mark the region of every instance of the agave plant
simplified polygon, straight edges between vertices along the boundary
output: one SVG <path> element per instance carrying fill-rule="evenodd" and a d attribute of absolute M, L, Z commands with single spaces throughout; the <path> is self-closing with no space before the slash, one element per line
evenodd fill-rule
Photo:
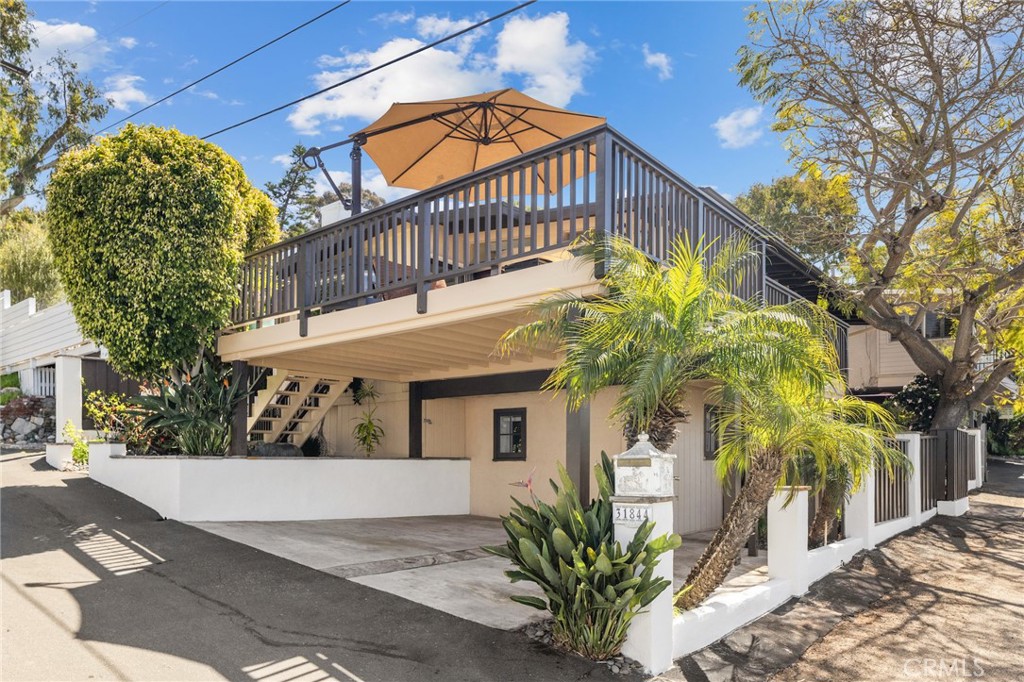
<path fill-rule="evenodd" d="M 135 398 L 136 412 L 144 417 L 143 427 L 154 429 L 167 435 L 183 455 L 197 456 L 226 454 L 230 443 L 232 415 L 237 405 L 249 396 L 245 375 L 234 376 L 230 366 L 204 352 L 193 365 L 173 371 L 169 377 L 155 387 L 155 393 Z"/>
<path fill-rule="evenodd" d="M 546 504 L 532 495 L 532 506 L 513 499 L 515 509 L 501 520 L 509 540 L 504 546 L 484 547 L 488 552 L 510 559 L 517 568 L 505 572 L 512 582 L 529 581 L 539 585 L 547 599 L 531 596 L 513 596 L 515 602 L 553 613 L 552 635 L 556 645 L 596 660 L 604 660 L 620 653 L 631 620 L 669 586 L 671 581 L 653 576 L 659 556 L 680 546 L 679 535 L 668 534 L 649 540 L 654 525 L 644 521 L 626 548 L 614 541 L 611 498 L 612 494 L 611 462 L 602 452 L 602 462 L 595 467 L 600 496 L 584 509 L 576 489 L 564 467 L 559 466 L 560 486 L 550 481 L 557 497 L 554 505 Z"/>

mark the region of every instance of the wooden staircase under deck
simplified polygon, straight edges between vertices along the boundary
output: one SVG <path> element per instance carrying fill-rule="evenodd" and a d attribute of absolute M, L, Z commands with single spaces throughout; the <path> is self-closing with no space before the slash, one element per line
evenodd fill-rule
<path fill-rule="evenodd" d="M 314 432 L 350 382 L 350 378 L 301 374 L 285 370 L 277 370 L 268 377 L 266 387 L 259 391 L 252 405 L 248 422 L 248 435 L 250 442 L 287 443 L 301 447 Z"/>

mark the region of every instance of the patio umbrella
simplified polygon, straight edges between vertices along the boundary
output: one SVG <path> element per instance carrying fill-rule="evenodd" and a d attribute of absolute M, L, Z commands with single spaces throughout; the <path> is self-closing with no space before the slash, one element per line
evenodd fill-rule
<path fill-rule="evenodd" d="M 451 179 L 468 174 L 603 124 L 606 118 L 572 112 L 546 104 L 513 89 L 506 89 L 451 99 L 411 103 L 396 103 L 377 121 L 352 136 L 372 158 L 390 185 L 414 189 L 428 189 Z M 552 193 L 573 178 L 561 178 L 555 183 L 539 177 L 543 189 Z"/>

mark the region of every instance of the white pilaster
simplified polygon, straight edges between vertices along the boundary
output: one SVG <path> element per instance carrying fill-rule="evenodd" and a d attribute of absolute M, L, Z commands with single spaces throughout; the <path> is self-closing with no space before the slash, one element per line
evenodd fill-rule
<path fill-rule="evenodd" d="M 768 505 L 768 568 L 769 578 L 789 580 L 793 595 L 798 596 L 806 593 L 809 585 L 807 548 L 808 528 L 808 491 L 805 487 L 792 490 L 783 490 L 773 496 Z"/>
<path fill-rule="evenodd" d="M 673 598 L 674 588 L 670 585 L 642 612 L 633 618 L 630 624 L 626 641 L 623 647 L 623 654 L 641 663 L 649 674 L 659 674 L 669 669 L 673 663 Z M 651 538 L 673 532 L 673 498 L 657 497 L 646 498 L 630 497 L 615 497 L 612 504 L 633 510 L 654 522 Z M 625 547 L 633 538 L 639 525 L 638 521 L 631 521 L 627 519 L 615 521 L 615 541 Z M 654 576 L 673 581 L 674 552 L 670 551 L 661 555 L 654 571 Z"/>
<path fill-rule="evenodd" d="M 67 442 L 63 435 L 63 429 L 69 419 L 78 431 L 82 429 L 82 361 L 79 357 L 64 355 L 56 356 L 56 386 L 55 390 L 56 402 L 55 426 L 57 442 L 62 443 Z"/>
<path fill-rule="evenodd" d="M 908 472 L 908 502 L 909 512 L 914 526 L 920 525 L 922 516 L 921 479 L 921 433 L 902 433 L 897 435 L 897 441 L 907 442 L 907 454 L 911 467 Z"/>
<path fill-rule="evenodd" d="M 873 549 L 875 546 L 873 529 L 875 524 L 875 475 L 873 470 L 869 473 L 865 474 L 858 489 L 851 492 L 850 498 L 845 507 L 845 526 L 846 536 L 850 538 L 862 538 L 865 549 Z"/>

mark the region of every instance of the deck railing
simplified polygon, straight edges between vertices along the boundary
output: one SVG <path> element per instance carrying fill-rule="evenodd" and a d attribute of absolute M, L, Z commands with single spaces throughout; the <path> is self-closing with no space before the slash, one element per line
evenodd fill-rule
<path fill-rule="evenodd" d="M 426 292 L 442 280 L 451 285 L 543 262 L 545 254 L 566 250 L 588 230 L 623 235 L 654 259 L 665 259 L 674 240 L 685 233 L 695 242 L 702 236 L 713 252 L 732 237 L 747 237 L 757 247 L 761 242 L 740 213 L 682 178 L 608 126 L 601 126 L 510 160 L 248 255 L 241 269 L 239 301 L 231 317 L 235 328 L 295 315 L 299 317 L 416 293 L 418 312 L 426 312 Z M 752 259 L 736 291 L 747 298 L 762 294 L 763 259 Z"/>
<path fill-rule="evenodd" d="M 770 278 L 766 277 L 764 281 L 764 300 L 767 305 L 784 305 L 795 300 L 804 300 L 802 296 L 793 290 Z M 845 373 L 848 369 L 848 338 L 849 324 L 833 316 L 836 327 L 834 336 L 831 340 L 836 351 L 840 370 Z"/>

